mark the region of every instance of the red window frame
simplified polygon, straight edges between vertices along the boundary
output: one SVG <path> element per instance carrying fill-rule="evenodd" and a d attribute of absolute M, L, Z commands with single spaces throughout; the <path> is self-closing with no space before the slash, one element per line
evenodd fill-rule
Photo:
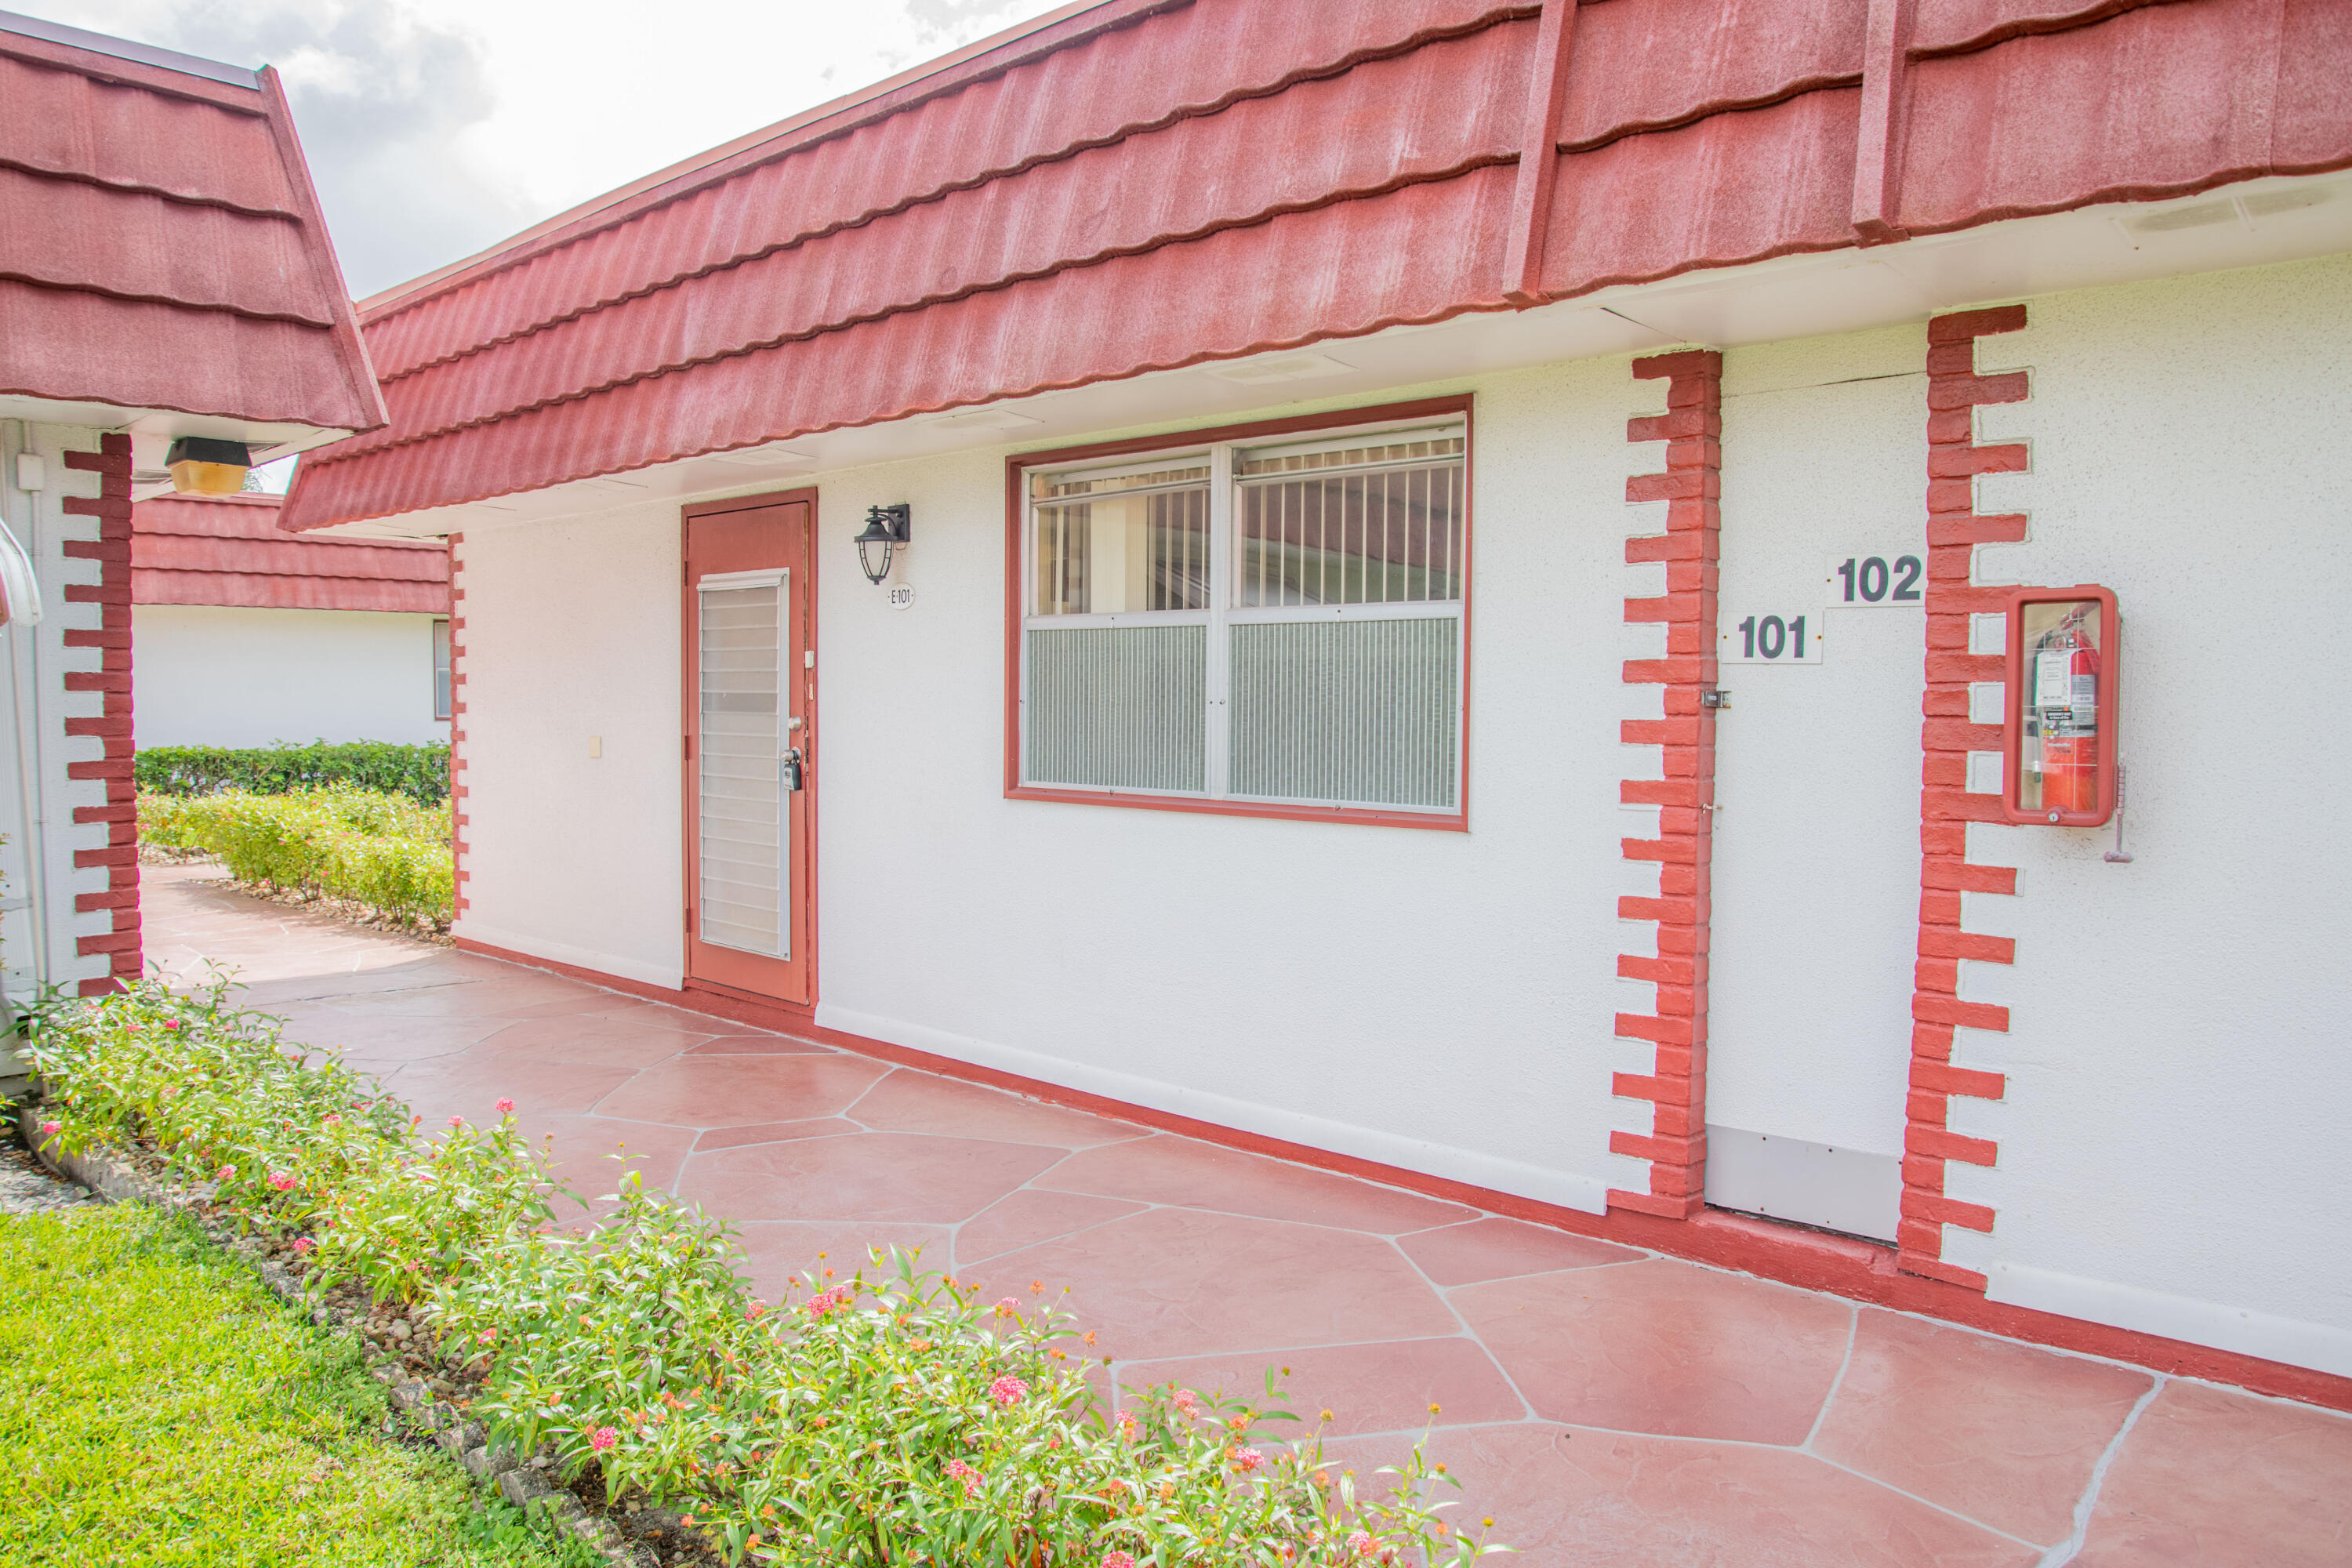
<path fill-rule="evenodd" d="M 1006 458 L 1004 764 L 1005 799 L 1248 817 L 1307 820 L 1441 831 L 1467 832 L 1470 790 L 1472 577 L 1475 561 L 1474 395 L 1461 395 L 1205 428 L 1171 431 L 1161 435 L 1017 454 Z M 1025 496 L 1029 470 L 1184 447 L 1244 441 L 1443 416 L 1458 416 L 1465 424 L 1464 500 L 1465 504 L 1461 681 L 1462 692 L 1457 740 L 1463 760 L 1455 808 L 1444 813 L 1281 804 L 1105 792 L 1024 784 L 1021 779 L 1021 694 L 1024 643 Z"/>

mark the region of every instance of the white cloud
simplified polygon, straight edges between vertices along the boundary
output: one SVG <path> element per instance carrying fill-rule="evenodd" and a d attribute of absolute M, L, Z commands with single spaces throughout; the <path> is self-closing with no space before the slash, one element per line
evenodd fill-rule
<path fill-rule="evenodd" d="M 38 13 L 50 19 L 236 64 L 276 64 L 286 86 L 351 289 L 362 297 L 484 247 L 528 225 L 646 174 L 1053 8 L 1055 0 L 701 0 L 662 8 L 603 0 L 47 0 Z"/>

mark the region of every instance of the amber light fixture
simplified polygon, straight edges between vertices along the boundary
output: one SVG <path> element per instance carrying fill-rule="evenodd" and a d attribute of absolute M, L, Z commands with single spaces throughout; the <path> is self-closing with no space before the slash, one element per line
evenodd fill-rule
<path fill-rule="evenodd" d="M 166 466 L 173 478 L 174 491 L 184 494 L 221 495 L 240 493 L 251 466 L 248 446 L 243 442 L 203 437 L 183 437 L 173 440 L 167 452 Z"/>

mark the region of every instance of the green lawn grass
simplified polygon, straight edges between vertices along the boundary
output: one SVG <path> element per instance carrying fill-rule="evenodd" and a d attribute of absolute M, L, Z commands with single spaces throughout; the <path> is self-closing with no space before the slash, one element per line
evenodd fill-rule
<path fill-rule="evenodd" d="M 0 1563 L 8 1568 L 571 1568 L 598 1561 L 581 1545 L 535 1537 L 515 1510 L 478 1500 L 446 1458 L 382 1438 L 388 1403 L 349 1336 L 327 1332 L 268 1294 L 244 1263 L 211 1245 L 189 1221 L 133 1205 L 74 1214 L 0 1218 Z"/>

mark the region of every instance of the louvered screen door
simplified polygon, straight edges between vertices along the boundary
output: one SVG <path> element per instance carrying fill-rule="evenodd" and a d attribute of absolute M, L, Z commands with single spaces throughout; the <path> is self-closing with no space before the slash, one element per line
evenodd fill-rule
<path fill-rule="evenodd" d="M 813 731 L 814 651 L 808 614 L 809 502 L 759 500 L 695 510 L 687 520 L 686 638 L 687 972 L 688 980 L 795 1003 L 811 1001 L 809 865 L 815 766 Z"/>

